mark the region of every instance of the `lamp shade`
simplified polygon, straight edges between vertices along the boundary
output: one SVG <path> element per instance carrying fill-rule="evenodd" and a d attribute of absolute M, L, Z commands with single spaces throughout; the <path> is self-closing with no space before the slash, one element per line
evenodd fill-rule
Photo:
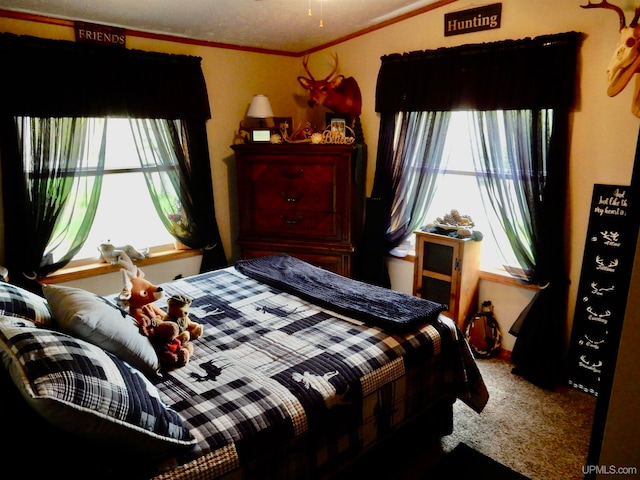
<path fill-rule="evenodd" d="M 269 118 L 273 117 L 273 112 L 267 96 L 263 95 L 254 95 L 247 113 L 247 117 L 262 119 Z"/>

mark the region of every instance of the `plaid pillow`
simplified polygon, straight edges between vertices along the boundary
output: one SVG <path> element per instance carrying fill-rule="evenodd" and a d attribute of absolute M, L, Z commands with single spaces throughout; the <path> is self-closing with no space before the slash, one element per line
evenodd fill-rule
<path fill-rule="evenodd" d="M 52 315 L 44 298 L 17 286 L 4 282 L 0 281 L 0 315 L 5 315 L 18 317 L 30 320 L 38 324 L 46 326 L 52 325 Z"/>
<path fill-rule="evenodd" d="M 0 317 L 0 352 L 14 382 L 32 408 L 51 423 L 74 434 L 128 448 L 133 452 L 160 454 L 181 447 L 191 447 L 197 442 L 182 422 L 178 414 L 163 403 L 157 390 L 141 372 L 115 356 L 91 344 L 57 331 L 33 327 L 27 322 L 12 317 Z"/>

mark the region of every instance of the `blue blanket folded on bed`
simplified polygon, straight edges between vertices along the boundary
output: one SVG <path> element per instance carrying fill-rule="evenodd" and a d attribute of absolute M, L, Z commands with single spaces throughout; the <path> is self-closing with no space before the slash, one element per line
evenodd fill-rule
<path fill-rule="evenodd" d="M 385 288 L 350 279 L 317 267 L 285 254 L 281 254 L 239 261 L 234 266 L 241 273 L 286 292 L 294 294 L 315 304 L 362 321 L 370 325 L 397 332 L 437 319 L 440 312 L 447 310 L 444 305 Z"/>

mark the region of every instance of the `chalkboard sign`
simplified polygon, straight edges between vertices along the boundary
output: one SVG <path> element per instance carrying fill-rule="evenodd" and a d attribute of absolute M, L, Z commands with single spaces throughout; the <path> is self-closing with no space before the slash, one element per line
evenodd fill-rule
<path fill-rule="evenodd" d="M 636 237 L 631 227 L 632 219 L 629 213 L 631 188 L 627 186 L 617 186 L 596 184 L 594 188 L 580 281 L 576 303 L 569 354 L 568 384 L 591 395 L 598 396 L 603 371 L 608 367 L 607 362 L 614 361 L 608 351 L 617 346 L 624 316 L 628 291 L 628 279 L 629 266 L 633 260 L 632 254 L 635 250 Z"/>

